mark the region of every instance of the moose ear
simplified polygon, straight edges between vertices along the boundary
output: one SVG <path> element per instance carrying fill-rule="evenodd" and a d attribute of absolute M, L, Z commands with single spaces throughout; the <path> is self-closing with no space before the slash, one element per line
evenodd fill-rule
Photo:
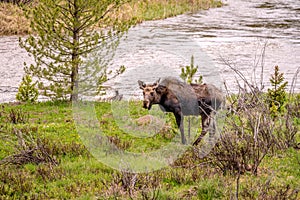
<path fill-rule="evenodd" d="M 153 85 L 157 86 L 159 84 L 160 80 L 160 77 Z"/>
<path fill-rule="evenodd" d="M 146 86 L 146 84 L 142 81 L 138 80 L 138 82 L 140 89 L 144 89 Z"/>

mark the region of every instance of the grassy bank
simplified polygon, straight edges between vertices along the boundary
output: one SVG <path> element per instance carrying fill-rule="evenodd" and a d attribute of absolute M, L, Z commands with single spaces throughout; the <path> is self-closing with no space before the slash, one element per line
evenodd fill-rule
<path fill-rule="evenodd" d="M 136 18 L 138 23 L 147 20 L 153 20 L 162 19 L 173 16 L 181 14 L 188 12 L 193 12 L 197 11 L 201 9 L 207 9 L 211 7 L 219 7 L 222 5 L 221 1 L 215 0 L 167 0 L 169 1 L 161 0 L 149 0 L 145 1 L 141 0 L 134 0 L 122 6 L 119 13 L 114 13 L 115 17 L 117 17 L 122 20 L 133 18 Z M 30 26 L 29 28 L 30 20 L 26 19 L 22 10 L 19 6 L 7 3 L 0 2 L 0 35 L 27 35 L 30 31 Z"/>
<path fill-rule="evenodd" d="M 24 35 L 29 33 L 30 29 L 30 24 L 29 22 L 24 15 L 23 10 L 22 12 L 21 8 L 16 5 L 12 5 L 14 4 L 0 2 L 0 36 L 3 35 Z"/>
<path fill-rule="evenodd" d="M 171 166 L 154 172 L 138 174 L 118 171 L 104 165 L 92 156 L 82 143 L 76 131 L 72 114 L 72 105 L 68 102 L 44 102 L 35 104 L 1 104 L 0 116 L 0 199 L 232 199 L 238 195 L 241 199 L 297 199 L 300 182 L 300 151 L 293 148 L 278 150 L 266 155 L 258 171 L 257 175 L 247 172 L 240 175 L 228 173 L 224 174 L 214 163 L 214 157 L 198 158 L 194 150 L 190 149 Z M 149 138 L 141 138 L 128 136 L 114 121 L 110 103 L 97 103 L 95 109 L 101 127 L 107 138 L 118 147 L 124 150 L 139 152 L 147 151 L 147 149 L 157 149 L 161 145 L 168 143 L 175 134 L 174 118 L 170 118 L 168 129 L 165 129 L 154 136 Z M 134 102 L 130 105 L 132 108 L 130 114 L 134 119 L 146 114 L 141 107 L 141 102 Z"/>

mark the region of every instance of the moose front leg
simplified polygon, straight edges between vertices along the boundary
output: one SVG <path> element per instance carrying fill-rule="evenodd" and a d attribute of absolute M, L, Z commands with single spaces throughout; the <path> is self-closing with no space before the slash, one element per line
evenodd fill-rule
<path fill-rule="evenodd" d="M 179 127 L 181 135 L 181 138 L 182 144 L 186 144 L 186 139 L 184 133 L 184 125 L 183 120 L 184 118 L 182 112 L 176 112 L 178 113 L 174 113 L 176 120 L 177 126 Z"/>

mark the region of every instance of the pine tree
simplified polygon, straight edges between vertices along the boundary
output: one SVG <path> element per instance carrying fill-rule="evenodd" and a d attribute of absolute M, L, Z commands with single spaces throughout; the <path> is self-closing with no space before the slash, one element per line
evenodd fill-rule
<path fill-rule="evenodd" d="M 31 76 L 27 75 L 25 75 L 22 79 L 22 81 L 18 89 L 18 94 L 17 92 L 16 98 L 18 101 L 25 102 L 31 102 L 31 103 L 36 101 L 38 97 L 38 90 L 36 87 L 36 83 L 32 83 L 32 79 Z"/>
<path fill-rule="evenodd" d="M 278 114 L 284 111 L 286 100 L 287 102 L 287 97 L 286 92 L 285 90 L 288 83 L 287 80 L 285 83 L 283 73 L 280 73 L 279 71 L 279 67 L 277 66 L 275 66 L 274 70 L 274 74 L 271 76 L 270 81 L 272 88 L 268 90 L 267 97 L 268 95 L 268 101 L 271 113 L 274 116 L 278 116 Z"/>
<path fill-rule="evenodd" d="M 181 72 L 180 77 L 183 81 L 189 83 L 187 84 L 191 84 L 193 81 L 193 79 L 198 70 L 198 66 L 194 66 L 194 58 L 192 55 L 191 60 L 191 64 L 181 68 Z M 194 80 L 195 83 L 197 83 L 201 84 L 202 82 L 202 76 L 199 76 L 199 78 Z"/>
<path fill-rule="evenodd" d="M 95 62 L 83 62 L 93 52 L 101 52 L 95 56 L 114 55 L 112 53 L 117 46 L 119 40 L 132 24 L 131 22 L 121 22 L 115 17 L 111 17 L 125 2 L 121 0 L 106 0 L 102 1 L 94 0 L 39 0 L 38 4 L 31 12 L 27 12 L 27 17 L 31 18 L 31 29 L 35 35 L 31 35 L 25 40 L 20 39 L 20 46 L 24 48 L 33 56 L 35 63 L 29 66 L 25 65 L 24 69 L 26 73 L 39 79 L 38 88 L 43 91 L 43 95 L 47 96 L 53 99 L 63 99 L 78 100 L 78 95 L 79 73 L 83 73 L 82 81 L 86 81 L 88 77 L 106 77 L 108 58 L 100 58 Z M 102 83 L 107 80 L 100 81 L 95 79 L 94 82 Z"/>

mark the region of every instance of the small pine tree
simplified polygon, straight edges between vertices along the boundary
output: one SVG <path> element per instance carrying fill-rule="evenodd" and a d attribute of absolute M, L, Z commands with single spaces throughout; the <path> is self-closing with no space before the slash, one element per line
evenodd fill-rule
<path fill-rule="evenodd" d="M 104 1 L 92 0 L 70 0 L 66 1 L 56 0 L 39 0 L 34 9 L 29 9 L 26 16 L 31 20 L 31 28 L 34 33 L 25 39 L 20 39 L 20 46 L 33 56 L 35 63 L 30 65 L 25 65 L 24 69 L 26 73 L 34 77 L 38 78 L 38 86 L 44 96 L 50 97 L 52 99 L 63 99 L 78 100 L 79 90 L 79 85 L 84 84 L 92 86 L 99 82 L 97 77 L 106 75 L 105 73 L 108 67 L 108 63 L 118 45 L 121 38 L 134 22 L 135 20 L 121 21 L 113 15 L 119 12 L 121 6 L 127 2 L 126 0 L 108 0 Z M 88 58 L 93 57 L 96 51 L 99 58 L 93 62 L 88 62 Z M 90 83 L 87 83 L 87 78 Z"/>
<path fill-rule="evenodd" d="M 188 66 L 182 67 L 181 70 L 180 78 L 185 82 L 188 82 L 186 83 L 191 84 L 193 81 L 193 79 L 198 70 L 198 66 L 194 66 L 194 58 L 192 55 L 191 60 L 191 64 Z M 199 83 L 200 85 L 202 82 L 202 78 L 204 77 L 200 76 L 199 77 L 199 78 L 194 80 L 195 83 Z"/>
<path fill-rule="evenodd" d="M 38 90 L 36 87 L 37 82 L 33 83 L 32 84 L 32 79 L 30 75 L 25 75 L 22 79 L 22 81 L 18 89 L 18 94 L 17 92 L 16 98 L 18 101 L 25 102 L 30 102 L 32 103 L 36 101 L 38 97 L 39 93 L 38 94 Z"/>
<path fill-rule="evenodd" d="M 273 117 L 275 117 L 277 116 L 285 110 L 285 106 L 287 99 L 287 95 L 285 90 L 288 83 L 286 80 L 284 83 L 284 78 L 283 73 L 280 73 L 279 71 L 279 67 L 277 66 L 276 65 L 274 69 L 274 74 L 271 76 L 270 80 L 272 87 L 271 89 L 268 89 L 268 93 L 267 94 L 270 111 Z"/>

